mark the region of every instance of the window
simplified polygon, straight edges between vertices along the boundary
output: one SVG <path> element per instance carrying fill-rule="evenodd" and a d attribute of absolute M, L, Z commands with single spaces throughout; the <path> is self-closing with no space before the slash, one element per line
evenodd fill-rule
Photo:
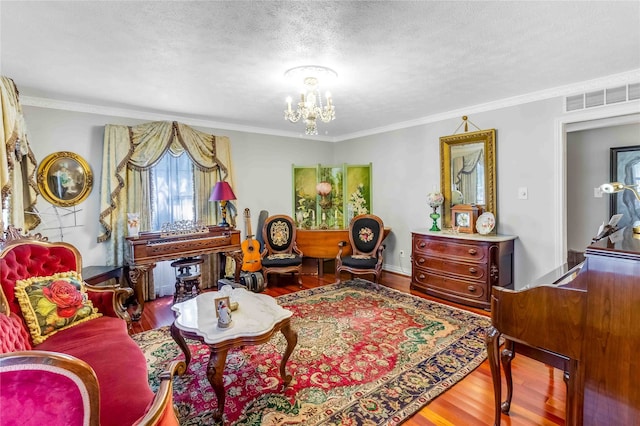
<path fill-rule="evenodd" d="M 184 152 L 177 158 L 167 151 L 158 164 L 151 169 L 151 226 L 153 230 L 160 230 L 163 224 L 186 220 L 195 221 L 194 187 L 194 169 L 190 157 Z"/>
<path fill-rule="evenodd" d="M 195 220 L 194 185 L 194 168 L 190 158 L 184 151 L 178 158 L 167 151 L 158 163 L 150 169 L 150 176 L 151 226 L 153 230 L 161 230 L 164 224 L 187 220 Z M 160 297 L 174 293 L 174 279 L 175 271 L 170 265 L 171 261 L 164 261 L 157 264 L 153 271 L 156 294 Z"/>

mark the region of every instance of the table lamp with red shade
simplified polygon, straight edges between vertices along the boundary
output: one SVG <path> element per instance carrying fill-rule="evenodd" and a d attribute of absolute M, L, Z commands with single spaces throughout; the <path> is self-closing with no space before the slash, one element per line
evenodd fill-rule
<path fill-rule="evenodd" d="M 228 182 L 224 181 L 217 182 L 212 191 L 209 201 L 219 201 L 220 203 L 222 220 L 219 224 L 219 226 L 224 226 L 229 227 L 230 225 L 226 220 L 226 205 L 229 200 L 236 200 L 236 197 L 233 191 Z"/>

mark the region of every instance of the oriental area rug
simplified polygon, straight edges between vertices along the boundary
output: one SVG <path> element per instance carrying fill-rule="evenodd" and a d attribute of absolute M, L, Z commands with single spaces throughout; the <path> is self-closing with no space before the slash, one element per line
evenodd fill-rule
<path fill-rule="evenodd" d="M 276 298 L 280 304 L 294 313 L 291 322 L 298 335 L 298 343 L 286 365 L 287 372 L 293 375 L 293 381 L 284 390 L 278 367 L 286 346 L 284 336 L 279 332 L 266 344 L 229 350 L 224 373 L 226 396 L 224 423 L 233 425 L 398 425 L 479 366 L 486 357 L 484 337 L 490 322 L 488 318 L 404 293 L 360 279 L 297 292 Z M 175 379 L 173 395 L 181 425 L 215 425 L 211 412 L 218 402 L 205 374 L 210 353 L 207 346 L 187 339 L 193 358 L 185 374 Z M 155 392 L 159 383 L 159 375 L 171 360 L 185 358 L 170 336 L 168 327 L 132 335 L 146 355 L 151 385 Z"/>

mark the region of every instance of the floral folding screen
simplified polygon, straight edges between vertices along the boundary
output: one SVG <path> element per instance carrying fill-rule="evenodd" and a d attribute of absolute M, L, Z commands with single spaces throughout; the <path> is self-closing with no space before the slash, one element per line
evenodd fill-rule
<path fill-rule="evenodd" d="M 315 166 L 301 166 L 293 165 L 293 216 L 300 228 L 309 229 L 317 228 L 326 229 L 333 229 L 346 228 L 353 217 L 360 214 L 367 214 L 372 212 L 372 165 L 350 165 L 346 164 L 335 166 L 319 164 Z"/>

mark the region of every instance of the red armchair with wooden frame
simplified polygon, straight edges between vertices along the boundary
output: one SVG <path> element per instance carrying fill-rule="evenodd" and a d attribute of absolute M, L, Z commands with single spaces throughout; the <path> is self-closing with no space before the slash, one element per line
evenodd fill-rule
<path fill-rule="evenodd" d="M 48 322 L 34 322 L 30 312 L 23 314 L 25 300 L 32 301 L 35 293 L 44 294 L 48 300 L 43 300 L 43 305 L 34 305 L 34 312 L 41 314 L 44 306 L 54 306 L 59 314 L 67 308 L 59 301 L 77 290 L 57 294 L 53 283 L 65 280 L 56 278 L 81 272 L 81 256 L 75 247 L 66 243 L 50 243 L 40 236 L 23 236 L 18 229 L 10 227 L 0 241 L 0 382 L 0 409 L 3 424 L 39 424 L 118 425 L 178 425 L 172 401 L 172 381 L 174 374 L 182 374 L 185 370 L 184 362 L 176 360 L 162 376 L 162 381 L 155 395 L 149 386 L 145 356 L 129 335 L 124 301 L 132 294 L 131 289 L 115 287 L 95 287 L 82 283 L 90 303 L 82 297 L 82 308 L 95 312 L 81 320 L 52 331 Z M 52 285 L 37 288 L 27 299 L 21 296 L 24 284 L 31 285 L 37 281 L 40 286 L 45 281 Z M 34 335 L 34 325 L 41 325 L 40 330 L 47 330 L 50 334 Z"/>
<path fill-rule="evenodd" d="M 377 284 L 382 271 L 383 258 L 382 253 L 385 247 L 382 243 L 384 236 L 384 227 L 383 222 L 378 216 L 367 214 L 365 215 L 358 215 L 351 220 L 349 226 L 349 242 L 353 251 L 351 255 L 343 257 L 342 252 L 347 243 L 343 241 L 338 244 L 339 250 L 336 259 L 336 277 L 338 283 L 341 280 L 340 273 L 344 271 L 354 274 L 372 274 Z"/>

